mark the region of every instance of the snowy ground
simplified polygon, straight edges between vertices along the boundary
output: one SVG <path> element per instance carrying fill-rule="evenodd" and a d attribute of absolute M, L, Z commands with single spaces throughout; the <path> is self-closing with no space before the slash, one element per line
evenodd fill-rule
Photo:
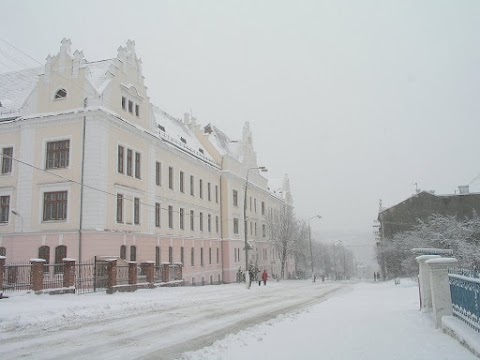
<path fill-rule="evenodd" d="M 467 360 L 476 358 L 455 340 L 435 329 L 429 314 L 423 314 L 418 311 L 418 290 L 414 282 L 404 281 L 397 287 L 393 283 L 347 284 L 313 284 L 308 281 L 285 281 L 280 283 L 270 282 L 266 287 L 255 285 L 248 291 L 241 285 L 235 284 L 216 286 L 173 288 L 143 290 L 128 294 L 116 294 L 60 295 L 56 296 L 23 294 L 0 300 L 0 360 L 21 358 L 52 359 L 68 356 L 75 359 L 154 359 L 172 359 L 180 357 L 185 360 L 214 359 L 367 359 L 444 359 Z"/>

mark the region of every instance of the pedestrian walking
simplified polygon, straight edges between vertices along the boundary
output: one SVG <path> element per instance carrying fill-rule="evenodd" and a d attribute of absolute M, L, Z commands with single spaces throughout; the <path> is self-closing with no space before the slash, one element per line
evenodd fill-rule
<path fill-rule="evenodd" d="M 262 279 L 263 281 L 265 286 L 266 286 L 267 278 L 268 280 L 268 275 L 265 269 L 264 272 L 262 274 Z"/>
<path fill-rule="evenodd" d="M 257 281 L 259 286 L 261 286 L 261 282 L 262 278 L 260 271 L 258 270 L 256 274 L 256 281 Z"/>

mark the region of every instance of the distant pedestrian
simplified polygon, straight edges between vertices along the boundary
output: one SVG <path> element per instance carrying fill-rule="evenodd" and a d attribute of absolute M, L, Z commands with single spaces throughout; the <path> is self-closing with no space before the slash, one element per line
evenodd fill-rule
<path fill-rule="evenodd" d="M 377 281 L 377 275 L 375 271 L 374 274 L 374 281 Z"/>
<path fill-rule="evenodd" d="M 257 281 L 259 286 L 261 286 L 261 282 L 262 278 L 260 271 L 258 270 L 256 274 L 256 281 Z"/>
<path fill-rule="evenodd" d="M 266 286 L 267 278 L 268 280 L 268 275 L 265 269 L 264 272 L 262 274 L 262 279 L 263 281 L 265 286 Z"/>

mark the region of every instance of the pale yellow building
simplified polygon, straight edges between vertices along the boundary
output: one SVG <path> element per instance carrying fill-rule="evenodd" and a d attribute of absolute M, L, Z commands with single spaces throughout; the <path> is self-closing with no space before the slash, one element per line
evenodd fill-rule
<path fill-rule="evenodd" d="M 272 273 L 278 272 L 278 261 L 266 238 L 266 214 L 286 203 L 292 204 L 288 181 L 284 181 L 282 192 L 269 190 L 267 179 L 259 172 L 249 127 L 245 125 L 242 139 L 234 142 L 213 125 L 202 127 L 187 114 L 180 120 L 155 107 L 149 99 L 142 72 L 142 64 L 135 52 L 135 44 L 131 41 L 120 47 L 115 58 L 96 62 L 88 62 L 81 51 L 71 52 L 69 40 L 64 39 L 58 54 L 47 59 L 44 67 L 0 74 L 0 140 L 2 155 L 2 167 L 0 177 L 0 255 L 5 255 L 8 262 L 26 262 L 31 258 L 41 257 L 55 264 L 65 257 L 86 261 L 96 256 L 117 256 L 126 260 L 182 263 L 185 284 L 200 284 L 236 281 L 237 269 L 245 267 L 244 236 L 244 196 L 248 173 L 247 202 L 247 237 L 252 248 L 250 261 Z"/>

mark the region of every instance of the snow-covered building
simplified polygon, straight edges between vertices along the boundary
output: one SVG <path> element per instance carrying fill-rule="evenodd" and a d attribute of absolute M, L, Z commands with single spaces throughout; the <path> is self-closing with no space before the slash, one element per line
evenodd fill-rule
<path fill-rule="evenodd" d="M 142 63 L 136 54 L 133 40 L 119 48 L 115 58 L 91 62 L 78 50 L 71 54 L 71 41 L 64 39 L 58 54 L 48 57 L 44 67 L 0 74 L 0 143 L 2 158 L 0 181 L 0 255 L 6 255 L 9 262 L 23 262 L 39 257 L 55 264 L 65 257 L 85 261 L 96 256 L 117 256 L 126 260 L 182 263 L 184 280 L 189 284 L 231 282 L 236 280 L 236 271 L 245 264 L 243 217 L 243 199 L 248 176 L 247 222 L 249 242 L 254 249 L 251 260 L 272 273 L 278 268 L 278 258 L 266 240 L 266 213 L 277 209 L 285 203 L 293 205 L 287 177 L 282 185 L 282 191 L 270 191 L 267 180 L 259 171 L 252 142 L 252 134 L 246 123 L 241 141 L 233 141 L 212 124 L 202 128 L 193 117 L 186 115 L 180 121 L 150 103 L 142 72 Z"/>

